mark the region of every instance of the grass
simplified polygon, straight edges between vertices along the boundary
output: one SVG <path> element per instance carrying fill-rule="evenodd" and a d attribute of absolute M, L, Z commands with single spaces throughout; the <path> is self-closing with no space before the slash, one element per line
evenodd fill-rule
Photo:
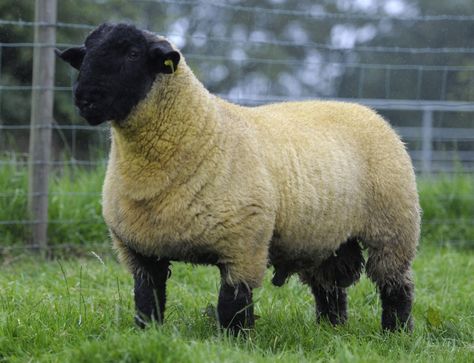
<path fill-rule="evenodd" d="M 260 317 L 248 339 L 228 337 L 218 329 L 214 314 L 219 282 L 218 270 L 214 268 L 175 264 L 168 289 L 169 298 L 165 325 L 141 331 L 133 326 L 132 278 L 111 256 L 106 230 L 101 218 L 100 195 L 90 192 L 100 192 L 104 173 L 104 168 L 92 170 L 66 168 L 52 173 L 50 185 L 49 218 L 49 242 L 51 246 L 76 245 L 89 252 L 89 258 L 59 259 L 48 261 L 23 253 L 3 253 L 0 268 L 0 362 L 157 362 L 272 362 L 276 361 L 287 362 L 413 362 L 474 362 L 474 281 L 471 276 L 474 269 L 474 179 L 472 175 L 439 176 L 435 178 L 419 178 L 418 183 L 423 211 L 423 225 L 420 252 L 415 262 L 416 299 L 413 312 L 416 326 L 413 335 L 403 333 L 387 334 L 380 330 L 380 301 L 373 285 L 364 277 L 356 287 L 349 289 L 349 324 L 338 328 L 315 323 L 314 302 L 309 290 L 293 277 L 282 289 L 271 286 L 268 272 L 263 288 L 255 291 L 256 312 Z M 0 167 L 0 222 L 27 220 L 27 169 L 12 164 Z M 27 223 L 0 224 L 0 245 L 22 247 L 29 238 Z M 91 243 L 97 245 L 92 253 Z"/>
<path fill-rule="evenodd" d="M 418 187 L 423 215 L 422 242 L 427 243 L 448 244 L 474 248 L 474 175 L 464 174 L 456 174 L 452 175 L 440 175 L 436 177 L 418 177 Z"/>
<path fill-rule="evenodd" d="M 49 188 L 50 194 L 48 215 L 50 223 L 48 227 L 49 237 L 48 243 L 53 246 L 64 244 L 91 245 L 108 241 L 107 230 L 103 222 L 101 213 L 100 196 L 105 170 L 103 166 L 91 171 L 79 168 L 66 167 L 60 170 L 56 170 L 51 173 Z M 15 165 L 15 159 L 9 159 L 10 164 L 0 165 L 0 222 L 11 221 L 13 223 L 0 225 L 0 245 L 7 246 L 18 244 L 23 245 L 30 239 L 29 230 L 29 225 L 25 223 L 28 219 L 27 206 L 27 196 L 28 184 L 27 167 Z"/>
<path fill-rule="evenodd" d="M 374 286 L 365 278 L 349 291 L 349 322 L 345 326 L 334 328 L 325 323 L 319 325 L 315 323 L 313 299 L 308 289 L 293 278 L 280 289 L 270 285 L 270 271 L 266 276 L 264 287 L 255 291 L 256 312 L 260 317 L 248 339 L 226 337 L 218 328 L 212 311 L 217 299 L 219 276 L 216 267 L 198 267 L 176 263 L 168 287 L 168 300 L 165 324 L 140 331 L 133 326 L 132 280 L 130 275 L 109 256 L 77 259 L 46 261 L 27 256 L 16 256 L 14 260 L 4 259 L 1 267 L 0 282 L 0 361 L 17 362 L 33 361 L 38 362 L 216 362 L 306 362 L 414 362 L 474 362 L 474 281 L 471 276 L 474 269 L 474 251 L 445 248 L 422 247 L 415 264 L 416 298 L 414 308 L 415 330 L 412 335 L 401 333 L 382 333 L 380 327 L 380 304 Z"/>

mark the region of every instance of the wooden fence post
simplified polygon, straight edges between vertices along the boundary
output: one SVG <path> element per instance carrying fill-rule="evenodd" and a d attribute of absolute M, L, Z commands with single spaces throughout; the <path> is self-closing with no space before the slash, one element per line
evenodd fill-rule
<path fill-rule="evenodd" d="M 430 174 L 432 169 L 432 158 L 433 154 L 432 152 L 433 144 L 432 146 L 433 138 L 432 140 L 433 128 L 433 110 L 426 108 L 423 110 L 422 127 L 422 172 L 425 174 Z"/>
<path fill-rule="evenodd" d="M 31 219 L 32 233 L 31 247 L 36 250 L 45 251 L 47 246 L 48 206 L 48 175 L 50 163 L 51 143 L 53 113 L 55 60 L 54 47 L 56 40 L 56 28 L 57 0 L 35 0 L 35 24 L 32 91 L 30 140 L 29 149 L 29 182 L 28 207 Z"/>

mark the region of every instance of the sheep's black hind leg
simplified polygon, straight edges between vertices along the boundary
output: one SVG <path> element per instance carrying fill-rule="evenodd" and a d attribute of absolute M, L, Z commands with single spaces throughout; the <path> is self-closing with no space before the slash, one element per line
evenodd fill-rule
<path fill-rule="evenodd" d="M 220 326 L 229 330 L 232 334 L 236 335 L 243 329 L 252 328 L 254 325 L 254 315 L 251 289 L 245 284 L 241 283 L 235 286 L 233 286 L 223 282 L 220 289 L 217 308 Z"/>
<path fill-rule="evenodd" d="M 396 286 L 385 286 L 379 287 L 382 304 L 382 328 L 386 330 L 393 331 L 401 328 L 411 332 L 413 329 L 413 322 L 411 318 L 411 313 L 413 297 L 413 285 L 412 282 Z"/>
<path fill-rule="evenodd" d="M 414 287 L 411 276 L 411 260 L 413 256 L 408 252 L 398 254 L 393 253 L 399 245 L 394 244 L 388 247 L 375 249 L 376 248 L 369 248 L 369 258 L 367 264 L 367 273 L 371 280 L 375 282 L 378 288 L 382 305 L 382 329 L 392 331 L 402 329 L 412 332 L 413 324 L 411 313 L 414 293 Z"/>
<path fill-rule="evenodd" d="M 347 320 L 347 294 L 345 288 L 333 287 L 335 288 L 327 289 L 320 285 L 314 284 L 312 287 L 312 291 L 314 295 L 316 303 L 316 308 L 317 320 L 326 319 L 334 325 L 345 323 Z"/>
<path fill-rule="evenodd" d="M 154 321 L 162 324 L 164 317 L 164 313 L 166 301 L 166 283 L 169 273 L 169 267 L 170 263 L 168 259 L 161 259 L 149 257 L 133 252 L 132 254 L 134 261 L 135 270 L 133 273 L 135 283 L 134 290 L 134 295 L 136 310 L 135 322 L 139 327 L 144 328 L 149 322 Z"/>

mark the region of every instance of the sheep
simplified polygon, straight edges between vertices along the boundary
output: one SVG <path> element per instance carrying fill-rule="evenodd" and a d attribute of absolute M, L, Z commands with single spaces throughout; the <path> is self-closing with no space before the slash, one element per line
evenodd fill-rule
<path fill-rule="evenodd" d="M 221 282 L 217 308 L 219 325 L 235 334 L 254 327 L 252 291 L 261 285 L 267 266 L 274 266 L 273 284 L 280 286 L 294 273 L 309 285 L 315 298 L 317 319 L 326 319 L 335 325 L 347 320 L 346 289 L 358 280 L 363 268 L 379 290 L 382 304 L 382 327 L 389 330 L 412 329 L 411 311 L 414 288 L 411 269 L 420 233 L 420 210 L 413 166 L 401 140 L 385 120 L 369 108 L 358 104 L 329 101 L 284 102 L 249 108 L 230 103 L 209 93 L 188 67 L 182 54 L 165 38 L 126 24 L 102 24 L 87 37 L 83 46 L 56 52 L 58 56 L 80 72 L 74 86 L 75 103 L 83 117 L 93 126 L 111 120 L 111 148 L 103 189 L 103 214 L 119 258 L 133 274 L 137 324 L 144 328 L 150 321 L 163 322 L 166 301 L 166 285 L 172 261 L 214 265 L 220 269 Z M 361 248 L 369 250 L 366 264 Z"/>

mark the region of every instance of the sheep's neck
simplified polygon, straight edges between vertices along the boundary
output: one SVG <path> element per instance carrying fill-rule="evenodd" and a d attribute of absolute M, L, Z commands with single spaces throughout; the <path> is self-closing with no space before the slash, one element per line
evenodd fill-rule
<path fill-rule="evenodd" d="M 121 169 L 131 177 L 142 178 L 147 174 L 156 181 L 160 173 L 169 182 L 177 177 L 188 177 L 184 174 L 195 172 L 195 166 L 201 164 L 209 150 L 215 146 L 217 133 L 217 120 L 215 106 L 212 97 L 198 81 L 187 67 L 183 65 L 182 70 L 171 76 L 158 78 L 146 99 L 137 106 L 128 119 L 121 123 L 113 123 L 112 158 L 121 165 Z"/>

